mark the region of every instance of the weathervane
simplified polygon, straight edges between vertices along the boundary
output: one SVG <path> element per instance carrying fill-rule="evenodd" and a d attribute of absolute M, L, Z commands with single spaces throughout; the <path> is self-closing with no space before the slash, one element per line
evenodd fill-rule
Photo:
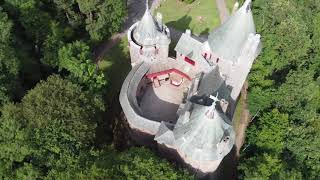
<path fill-rule="evenodd" d="M 218 91 L 216 95 L 217 96 L 210 95 L 209 98 L 213 100 L 211 107 L 215 108 L 216 104 L 216 102 L 220 102 L 220 100 L 218 98 Z"/>
<path fill-rule="evenodd" d="M 209 98 L 213 100 L 212 105 L 211 103 L 210 109 L 206 112 L 206 116 L 211 119 L 213 119 L 214 115 L 215 105 L 216 107 L 216 102 L 220 102 L 220 100 L 218 98 L 218 91 L 216 95 L 217 96 L 210 95 Z"/>
<path fill-rule="evenodd" d="M 149 10 L 149 7 L 148 0 L 146 0 L 146 10 Z"/>

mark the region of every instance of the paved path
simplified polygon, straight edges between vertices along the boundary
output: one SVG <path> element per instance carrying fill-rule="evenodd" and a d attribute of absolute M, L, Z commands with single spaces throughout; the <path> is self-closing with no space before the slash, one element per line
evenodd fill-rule
<path fill-rule="evenodd" d="M 220 20 L 221 24 L 227 20 L 229 16 L 229 12 L 226 5 L 225 0 L 216 0 L 217 7 L 219 12 Z"/>

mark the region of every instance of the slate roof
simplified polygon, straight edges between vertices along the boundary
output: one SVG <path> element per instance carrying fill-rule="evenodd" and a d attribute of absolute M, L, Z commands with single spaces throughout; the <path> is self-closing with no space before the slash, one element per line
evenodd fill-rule
<path fill-rule="evenodd" d="M 213 64 L 209 62 L 202 56 L 203 44 L 203 43 L 199 41 L 191 35 L 189 35 L 185 33 L 183 33 L 178 42 L 175 48 L 175 51 L 182 54 L 196 62 L 196 63 L 201 64 L 200 67 L 205 68 L 211 67 L 214 66 Z"/>
<path fill-rule="evenodd" d="M 208 40 L 211 51 L 223 59 L 228 60 L 235 62 L 239 56 L 242 48 L 243 48 L 244 44 L 248 38 L 251 33 L 255 34 L 255 27 L 253 18 L 250 6 L 251 6 L 251 0 L 246 0 L 242 7 L 229 18 L 226 22 L 216 29 L 212 31 L 209 35 Z"/>
<path fill-rule="evenodd" d="M 219 97 L 219 99 L 224 99 L 229 102 L 231 91 L 227 86 L 225 82 L 225 80 L 220 74 L 219 67 L 217 66 L 215 66 L 215 68 L 207 74 L 204 75 L 199 84 L 198 92 L 198 96 L 203 96 L 216 95 L 218 91 Z"/>
<path fill-rule="evenodd" d="M 139 21 L 137 26 L 135 30 L 134 28 L 133 36 L 134 40 L 139 44 L 144 46 L 148 46 L 155 45 L 160 36 L 161 32 L 150 11 L 148 7 L 147 5 L 145 13 L 140 21 Z"/>
<path fill-rule="evenodd" d="M 200 58 L 202 58 L 201 53 L 202 43 L 194 38 L 192 36 L 185 33 L 183 33 L 178 42 L 175 48 L 175 52 L 176 51 L 180 53 L 181 53 L 191 59 L 196 60 Z"/>
<path fill-rule="evenodd" d="M 212 110 L 210 106 L 204 106 L 195 104 L 191 114 L 189 122 L 183 124 L 179 126 L 176 126 L 173 132 L 175 140 L 175 145 L 180 153 L 182 152 L 189 158 L 200 161 L 208 161 L 217 160 L 222 158 L 229 153 L 232 148 L 234 141 L 234 132 L 231 125 L 224 120 L 225 116 L 220 112 L 216 109 Z M 213 114 L 213 118 L 209 118 L 206 114 L 208 111 L 212 111 L 214 115 Z M 229 140 L 225 142 L 222 140 L 228 136 Z"/>

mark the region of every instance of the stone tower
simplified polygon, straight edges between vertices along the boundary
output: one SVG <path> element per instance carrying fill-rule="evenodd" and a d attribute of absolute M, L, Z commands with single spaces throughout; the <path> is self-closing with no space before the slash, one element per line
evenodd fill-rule
<path fill-rule="evenodd" d="M 253 62 L 259 53 L 261 49 L 260 40 L 260 35 L 256 34 L 254 22 L 251 9 L 251 0 L 246 0 L 242 7 L 237 11 L 223 24 L 218 28 L 212 31 L 209 35 L 208 40 L 204 44 L 204 49 L 211 57 L 210 61 L 215 64 L 218 65 L 222 75 L 226 78 L 226 84 L 231 87 L 231 99 L 236 100 L 238 96 L 246 78 L 249 72 Z"/>
<path fill-rule="evenodd" d="M 129 28 L 127 36 L 128 38 L 131 60 L 131 65 L 134 66 L 139 62 L 144 61 L 153 62 L 157 60 L 165 59 L 168 57 L 170 40 L 170 34 L 169 30 L 162 22 L 162 16 L 159 12 L 155 18 L 153 17 L 149 9 L 148 5 L 148 1 L 146 1 L 146 10 L 141 20 L 134 24 Z"/>

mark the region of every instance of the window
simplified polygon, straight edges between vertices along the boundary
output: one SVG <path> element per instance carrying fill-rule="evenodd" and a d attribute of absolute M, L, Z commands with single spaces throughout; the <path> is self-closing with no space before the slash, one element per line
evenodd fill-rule
<path fill-rule="evenodd" d="M 212 54 L 210 53 L 204 53 L 203 56 L 206 60 L 210 60 L 212 56 Z"/>
<path fill-rule="evenodd" d="M 194 61 L 191 59 L 187 57 L 185 57 L 184 60 L 188 63 L 194 66 L 195 65 L 195 61 Z"/>
<path fill-rule="evenodd" d="M 159 53 L 159 49 L 155 47 L 155 54 L 157 55 Z"/>
<path fill-rule="evenodd" d="M 216 63 L 218 63 L 220 59 L 218 57 L 216 60 Z"/>

